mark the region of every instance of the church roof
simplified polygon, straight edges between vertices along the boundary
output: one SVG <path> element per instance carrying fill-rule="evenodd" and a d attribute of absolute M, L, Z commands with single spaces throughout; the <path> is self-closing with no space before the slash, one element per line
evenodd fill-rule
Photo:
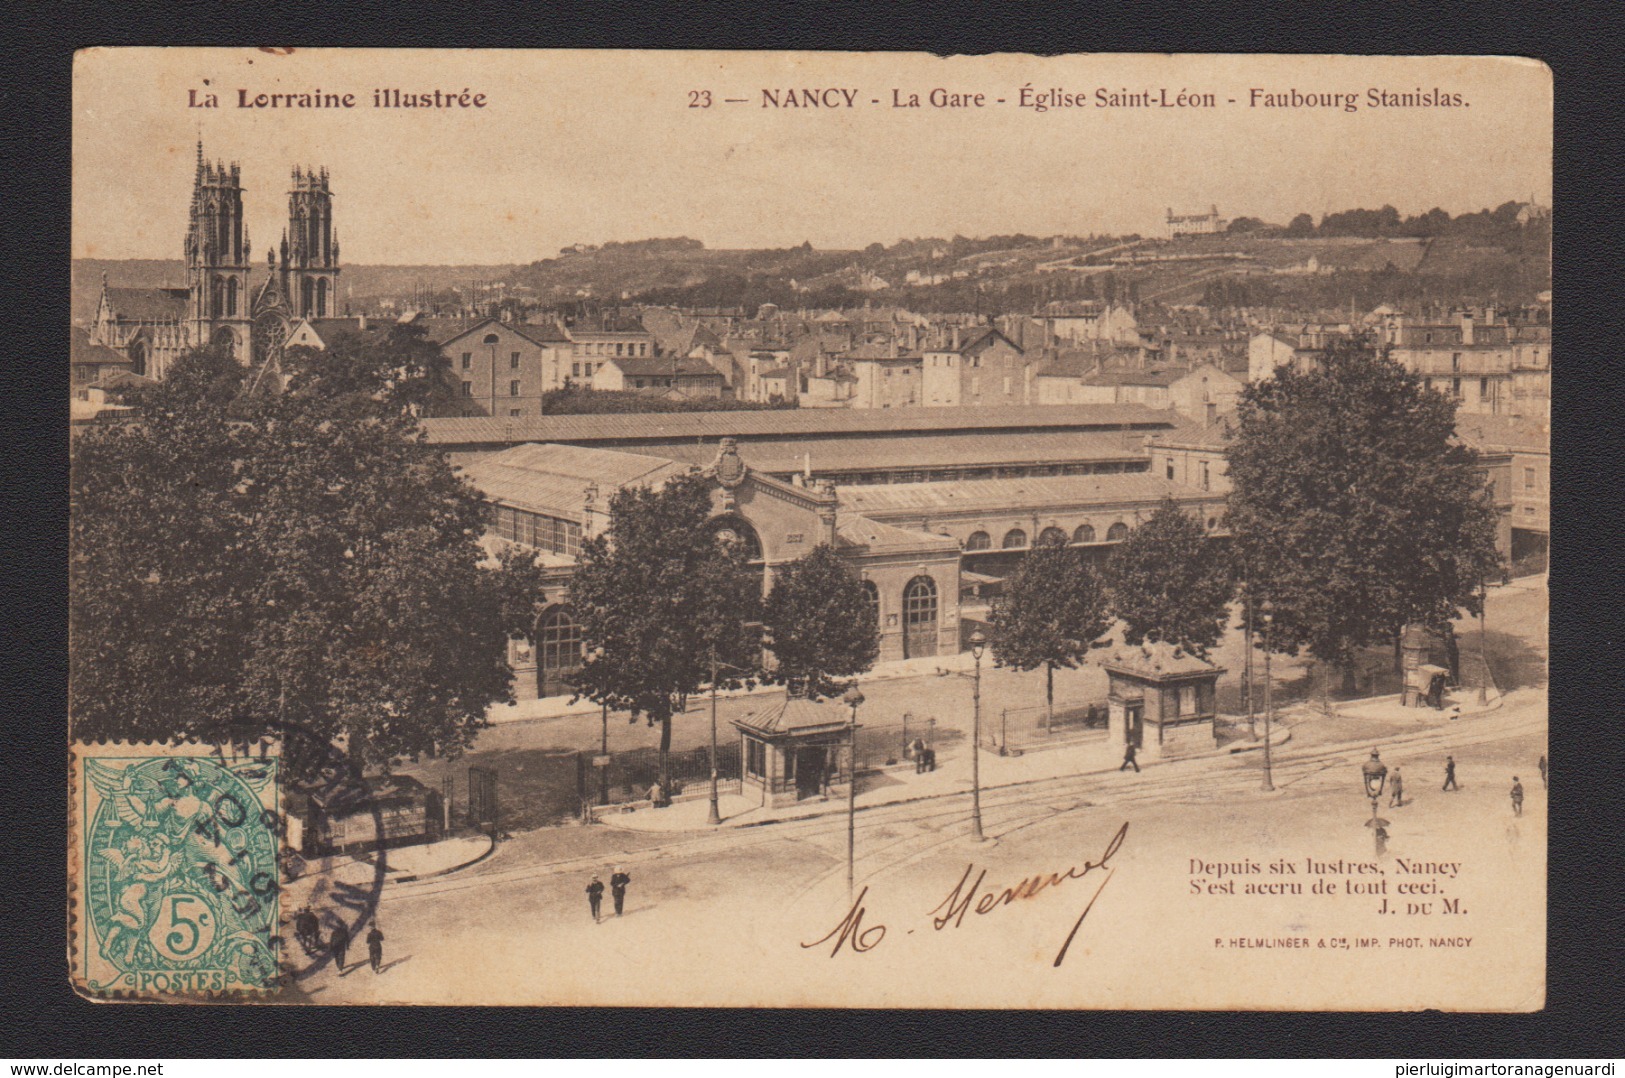
<path fill-rule="evenodd" d="M 72 327 L 70 334 L 70 364 L 75 365 L 91 364 L 106 365 L 118 364 L 127 366 L 131 365 L 131 359 L 126 355 L 112 348 L 92 341 L 88 331 L 81 327 Z"/>
<path fill-rule="evenodd" d="M 190 293 L 184 288 L 107 287 L 105 291 L 112 310 L 119 319 L 127 321 L 157 322 L 176 321 L 185 318 Z"/>

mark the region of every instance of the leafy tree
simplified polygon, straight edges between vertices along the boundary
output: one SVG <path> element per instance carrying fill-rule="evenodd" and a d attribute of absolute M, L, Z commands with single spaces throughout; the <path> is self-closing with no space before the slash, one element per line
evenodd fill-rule
<path fill-rule="evenodd" d="M 1240 562 L 1246 566 L 1254 596 L 1274 614 L 1270 647 L 1291 654 L 1306 646 L 1318 660 L 1347 666 L 1359 648 L 1392 640 L 1411 622 L 1442 632 L 1460 610 L 1478 613 L 1482 580 L 1500 571 L 1495 543 L 1496 513 L 1476 451 L 1454 441 L 1455 403 L 1392 360 L 1357 341 L 1328 348 L 1314 371 L 1285 370 L 1244 390 L 1238 409 L 1239 431 L 1229 453 L 1229 522 Z"/>
<path fill-rule="evenodd" d="M 1208 539 L 1201 523 L 1167 498 L 1153 514 L 1112 552 L 1105 569 L 1111 614 L 1123 621 L 1125 642 L 1137 645 L 1147 640 L 1167 641 L 1205 658 L 1223 634 L 1233 587 L 1223 558 L 1213 542 Z"/>
<path fill-rule="evenodd" d="M 1090 648 L 1110 627 L 1100 582 L 1080 549 L 1063 546 L 1037 545 L 1005 582 L 1002 594 L 996 598 L 992 606 L 990 646 L 996 664 L 1024 672 L 1043 666 L 1046 674 L 1046 727 L 1053 721 L 1053 676 L 1055 667 L 1074 669 Z"/>
<path fill-rule="evenodd" d="M 856 572 L 826 544 L 820 544 L 801 558 L 777 568 L 764 617 L 768 640 L 777 664 L 770 677 L 778 683 L 800 686 L 813 700 L 832 693 L 839 687 L 835 679 L 854 676 L 871 668 L 878 656 L 878 628 L 875 611 Z"/>
<path fill-rule="evenodd" d="M 718 662 L 718 688 L 738 684 L 759 662 L 761 641 L 758 626 L 761 579 L 739 544 L 722 542 L 711 518 L 712 478 L 698 471 L 669 479 L 661 488 L 624 487 L 611 496 L 608 532 L 584 542 L 568 594 L 589 658 L 574 680 L 579 695 L 659 724 L 661 785 L 669 789 L 670 722 L 690 695 L 710 683 L 712 658 Z"/>
<path fill-rule="evenodd" d="M 1291 219 L 1284 232 L 1285 236 L 1297 238 L 1315 235 L 1315 226 L 1312 216 L 1306 213 L 1300 213 Z"/>
<path fill-rule="evenodd" d="M 77 439 L 72 482 L 71 705 L 78 736 L 252 741 L 296 723 L 313 736 L 345 747 L 358 764 L 386 768 L 398 757 L 460 752 L 474 740 L 490 704 L 509 699 L 504 638 L 490 573 L 480 568 L 484 501 L 416 431 L 385 383 L 357 378 L 346 392 L 327 392 L 345 376 L 331 356 L 294 350 L 287 358 L 288 391 L 248 401 L 225 392 L 241 376 L 224 357 L 204 352 L 183 357 L 169 378 L 132 396 L 134 421 Z M 295 739 L 284 742 L 295 769 L 311 765 Z"/>

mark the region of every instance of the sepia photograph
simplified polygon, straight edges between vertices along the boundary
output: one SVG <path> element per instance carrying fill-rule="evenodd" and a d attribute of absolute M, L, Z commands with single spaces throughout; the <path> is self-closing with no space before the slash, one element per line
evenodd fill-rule
<path fill-rule="evenodd" d="M 73 73 L 67 981 L 97 1003 L 1446 1012 L 1534 1012 L 1546 1007 L 1553 78 L 1544 63 L 1516 57 L 152 48 L 81 50 Z"/>

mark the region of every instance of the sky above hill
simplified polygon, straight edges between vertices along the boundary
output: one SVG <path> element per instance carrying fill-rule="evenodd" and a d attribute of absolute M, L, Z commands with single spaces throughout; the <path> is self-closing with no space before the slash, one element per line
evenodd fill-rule
<path fill-rule="evenodd" d="M 1551 202 L 1551 76 L 1539 63 L 1512 58 L 1411 58 L 1216 56 L 933 57 L 919 54 L 314 50 L 285 55 L 230 49 L 134 49 L 82 51 L 75 64 L 73 250 L 76 257 L 177 258 L 181 250 L 200 134 L 207 157 L 240 161 L 256 260 L 286 224 L 288 176 L 294 164 L 328 168 L 345 262 L 502 264 L 551 257 L 564 245 L 685 234 L 716 248 L 813 246 L 840 249 L 917 236 L 1161 233 L 1164 214 L 1206 212 L 1273 220 L 1391 203 L 1406 216 L 1439 206 L 1455 214 L 1528 198 Z M 375 89 L 455 99 L 453 107 L 376 107 Z M 318 95 L 350 95 L 355 107 L 271 107 L 274 95 Z M 1211 95 L 1212 107 L 1181 107 L 1180 95 Z M 1047 95 L 1084 104 L 1024 108 Z"/>

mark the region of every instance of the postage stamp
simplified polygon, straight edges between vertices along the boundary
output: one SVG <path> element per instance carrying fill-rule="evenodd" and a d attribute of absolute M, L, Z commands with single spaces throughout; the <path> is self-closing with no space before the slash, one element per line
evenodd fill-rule
<path fill-rule="evenodd" d="M 279 757 L 270 753 L 235 758 L 210 754 L 205 746 L 190 745 L 115 744 L 78 747 L 73 755 L 77 818 L 71 837 L 76 847 L 71 862 L 75 892 L 74 979 L 86 993 L 152 996 L 266 992 L 276 986 L 279 975 Z"/>

